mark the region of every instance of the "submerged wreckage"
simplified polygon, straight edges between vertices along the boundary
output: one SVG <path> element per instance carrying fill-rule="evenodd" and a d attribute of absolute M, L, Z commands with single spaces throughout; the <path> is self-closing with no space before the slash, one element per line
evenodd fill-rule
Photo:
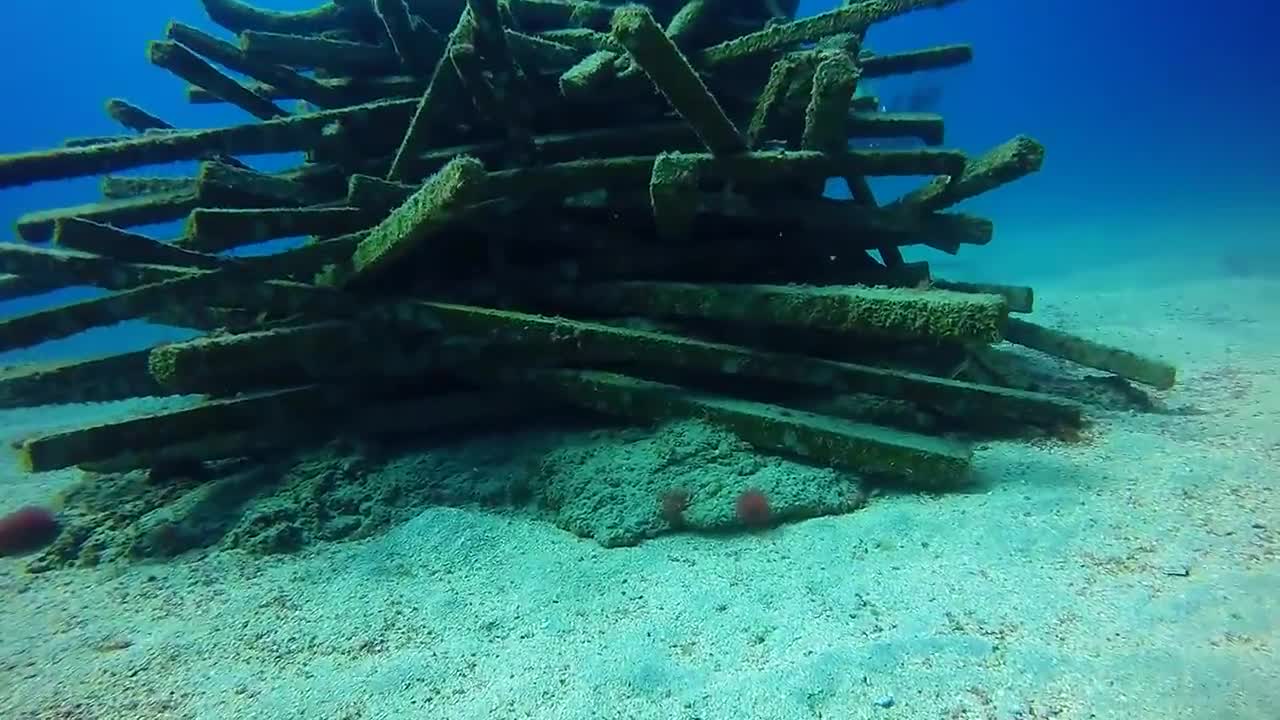
<path fill-rule="evenodd" d="M 1171 366 L 1010 316 L 1032 311 L 1031 288 L 949 282 L 931 276 L 927 263 L 905 263 L 899 248 L 919 243 L 949 253 L 992 239 L 992 222 L 951 208 L 1039 169 L 1044 149 L 1021 135 L 975 158 L 943 147 L 943 117 L 886 111 L 857 89 L 868 79 L 964 64 L 973 54 L 965 44 L 878 55 L 862 45 L 870 26 L 912 11 L 950 6 L 952 0 L 864 0 L 795 21 L 795 1 L 657 0 L 643 5 L 553 0 L 336 0 L 302 13 L 260 10 L 237 0 L 203 0 L 211 19 L 234 35 L 231 41 L 174 21 L 148 48 L 148 60 L 185 81 L 191 103 L 231 103 L 257 119 L 238 126 L 181 130 L 122 99 L 108 100 L 106 110 L 130 134 L 69 140 L 62 148 L 0 156 L 0 188 L 101 174 L 100 202 L 29 213 L 16 224 L 22 241 L 0 247 L 0 297 L 17 297 L 77 284 L 109 289 L 106 296 L 0 320 L 0 349 L 18 348 L 135 318 L 207 331 L 197 339 L 57 366 L 9 368 L 0 378 L 4 407 L 195 393 L 205 398 L 182 409 L 24 439 L 16 449 L 31 472 L 77 466 L 98 474 L 178 467 L 294 449 L 341 434 L 409 433 L 485 424 L 568 405 L 639 422 L 693 416 L 721 425 L 755 447 L 915 488 L 943 489 L 965 480 L 973 438 L 1031 432 L 1070 438 L 1083 424 L 1086 405 L 1032 376 L 1008 342 L 1159 389 L 1174 383 Z M 873 196 L 869 177 L 929 176 L 919 189 L 887 202 Z M 303 152 L 304 162 L 284 173 L 253 170 L 254 155 Z M 194 177 L 112 175 L 178 161 L 200 161 Z M 274 255 L 236 256 L 234 248 L 290 236 L 310 239 Z M 917 138 L 919 150 L 850 149 L 850 139 Z M 186 219 L 181 236 L 156 240 L 127 228 Z M 848 183 L 851 200 L 823 197 L 831 177 Z"/>

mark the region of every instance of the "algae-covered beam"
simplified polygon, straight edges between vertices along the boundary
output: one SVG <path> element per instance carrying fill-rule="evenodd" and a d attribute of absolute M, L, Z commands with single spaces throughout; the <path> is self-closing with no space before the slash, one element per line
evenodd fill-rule
<path fill-rule="evenodd" d="M 226 270 L 185 272 L 171 279 L 134 287 L 108 295 L 0 319 L 0 351 L 20 348 L 73 335 L 86 330 L 159 313 L 171 307 L 202 307 L 208 305 L 244 305 L 264 311 L 287 315 L 308 312 L 316 312 L 340 316 L 354 310 L 345 296 L 331 289 L 282 281 L 248 282 L 250 274 L 239 266 Z"/>
<path fill-rule="evenodd" d="M 809 287 L 770 285 L 709 285 L 632 281 L 553 289 L 548 300 L 580 311 L 610 315 L 706 320 L 762 326 L 783 326 L 906 340 L 930 339 L 986 343 L 1000 341 L 1008 312 L 1003 297 L 942 291 L 922 292 L 910 290 L 853 286 Z"/>
<path fill-rule="evenodd" d="M 356 248 L 370 233 L 366 229 L 327 239 L 310 242 L 288 250 L 272 254 L 246 257 L 240 261 L 260 276 L 290 278 L 305 282 L 315 282 L 317 274 L 327 266 L 334 266 L 348 263 Z"/>
<path fill-rule="evenodd" d="M 440 170 L 399 208 L 373 229 L 359 245 L 352 257 L 352 274 L 348 282 L 362 282 L 393 266 L 396 262 L 412 252 L 455 219 L 457 213 L 484 193 L 485 174 L 481 163 L 473 158 L 461 156 Z"/>
<path fill-rule="evenodd" d="M 347 374 L 366 370 L 375 359 L 362 355 L 360 348 L 373 349 L 370 341 L 374 336 L 368 326 L 351 322 L 330 321 L 247 333 L 217 335 L 164 345 L 151 350 L 146 364 L 152 377 L 162 386 L 174 392 L 189 393 L 225 392 L 237 390 L 236 384 L 267 384 L 277 380 L 289 383 L 288 375 L 301 375 L 294 368 L 315 368 L 315 377 L 338 377 L 348 368 Z M 303 377 L 293 377 L 292 384 L 301 381 Z"/>
<path fill-rule="evenodd" d="M 196 178 L 196 198 L 201 207 L 273 207 L 304 206 L 340 200 L 341 195 L 287 176 L 260 172 L 233 167 L 220 162 L 205 162 L 200 165 Z"/>
<path fill-rule="evenodd" d="M 985 245 L 991 241 L 994 223 L 984 218 L 956 213 L 911 214 L 867 206 L 858 202 L 820 198 L 790 201 L 784 204 L 759 204 L 753 207 L 743 207 L 737 198 L 714 194 L 703 194 L 701 211 L 738 222 L 775 228 L 791 242 L 804 246 L 829 248 L 836 254 L 849 249 L 873 249 L 887 245 L 898 246 L 920 244 L 935 246 Z M 841 238 L 834 244 L 828 236 Z"/>
<path fill-rule="evenodd" d="M 558 43 L 543 37 L 527 34 L 508 28 L 505 33 L 514 60 L 522 67 L 537 75 L 561 73 L 582 59 L 584 53 L 572 47 Z"/>
<path fill-rule="evenodd" d="M 192 439 L 158 447 L 123 447 L 114 449 L 114 454 L 109 447 L 84 455 L 85 459 L 73 465 L 80 470 L 99 475 L 116 475 L 135 470 L 155 471 L 159 469 L 192 467 L 195 463 L 249 458 L 256 461 L 275 456 L 286 456 L 290 453 L 295 453 L 331 433 L 334 425 L 319 420 L 311 424 L 278 425 L 266 427 L 252 426 L 247 430 L 201 435 Z M 215 482 L 200 485 L 199 492 L 217 492 Z M 254 467 L 262 471 L 266 466 L 256 463 Z M 183 499 L 193 498 L 193 494 L 186 494 Z M 150 477 L 157 477 L 165 473 L 161 472 Z"/>
<path fill-rule="evenodd" d="M 327 0 L 318 4 L 315 8 L 299 11 L 281 11 L 259 8 L 242 0 L 201 0 L 202 5 L 212 21 L 232 32 L 251 30 L 298 33 L 317 33 L 344 28 L 363 16 L 361 3 Z"/>
<path fill-rule="evenodd" d="M 355 74 L 368 73 L 383 74 L 397 71 L 398 63 L 394 50 L 385 45 L 349 41 L 311 35 L 300 35 L 254 31 L 245 31 L 239 34 L 239 45 L 247 57 L 262 61 L 295 67 L 318 68 L 342 74 Z"/>
<path fill-rule="evenodd" d="M 387 37 L 403 68 L 412 73 L 420 75 L 428 74 L 441 55 L 446 40 L 425 21 L 413 15 L 404 0 L 372 0 L 372 6 L 386 32 Z"/>
<path fill-rule="evenodd" d="M 619 54 L 625 54 L 625 50 L 610 34 L 583 27 L 570 27 L 566 28 L 555 28 L 544 30 L 538 33 L 539 37 L 558 44 L 576 49 L 580 52 L 588 54 L 600 51 L 609 51 Z M 607 16 L 611 18 L 611 10 Z"/>
<path fill-rule="evenodd" d="M 1032 287 L 992 283 L 979 283 L 951 281 L 939 278 L 930 279 L 930 285 L 938 289 L 981 294 L 994 294 L 1004 297 L 1009 307 L 1010 312 L 1019 313 L 1032 313 L 1034 305 L 1034 292 Z"/>
<path fill-rule="evenodd" d="M 645 421 L 697 416 L 726 428 L 746 442 L 762 450 L 793 456 L 814 463 L 927 489 L 940 489 L 962 485 L 967 479 L 973 451 L 964 443 L 875 426 L 773 405 L 699 393 L 675 386 L 606 372 L 561 370 L 520 373 L 519 380 L 595 411 Z"/>
<path fill-rule="evenodd" d="M 950 207 L 964 200 L 989 191 L 1039 170 L 1043 162 L 1045 149 L 1040 143 L 1024 135 L 1019 135 L 968 163 L 960 177 L 944 176 L 934 179 L 922 187 L 904 196 L 893 203 L 893 207 L 919 211 L 934 211 Z"/>
<path fill-rule="evenodd" d="M 152 376 L 166 388 L 174 392 L 230 394 L 255 387 L 306 382 L 368 382 L 368 378 L 420 378 L 447 368 L 474 367 L 493 357 L 487 343 L 460 338 L 443 338 L 436 332 L 417 327 L 408 332 L 393 333 L 385 315 L 370 312 L 353 321 L 326 321 L 232 334 L 219 334 L 153 348 L 148 363 Z"/>
<path fill-rule="evenodd" d="M 24 214 L 17 219 L 15 226 L 19 236 L 29 242 L 45 242 L 51 238 L 57 222 L 64 219 L 79 218 L 122 227 L 160 223 L 175 220 L 184 216 L 197 205 L 198 200 L 195 194 L 184 189 L 178 191 L 114 199 L 77 206 L 42 210 Z"/>
<path fill-rule="evenodd" d="M 821 249 L 827 255 L 844 256 L 851 250 L 869 250 L 891 245 L 896 247 L 919 244 L 945 248 L 989 244 L 993 234 L 993 223 L 988 219 L 960 213 L 913 214 L 863 206 L 855 202 L 824 198 L 790 199 L 785 203 L 754 202 L 739 195 L 714 192 L 701 192 L 698 196 L 698 215 L 696 219 L 706 231 L 717 235 L 728 232 L 741 235 L 743 240 L 771 240 L 809 249 Z M 562 213 L 593 224 L 633 224 L 638 227 L 648 227 L 652 214 L 652 197 L 642 192 L 621 192 L 603 199 L 573 195 L 565 200 Z M 794 179 L 803 180 L 806 176 L 797 174 Z"/>
<path fill-rule="evenodd" d="M 455 46 L 471 44 L 476 30 L 472 10 L 468 7 L 463 11 L 448 38 L 442 60 L 436 64 L 426 88 L 417 101 L 400 144 L 396 151 L 386 176 L 387 180 L 403 180 L 408 178 L 417 162 L 417 157 L 428 149 L 432 133 L 438 130 L 442 115 L 451 101 L 462 94 L 461 81 L 452 63 L 446 60 Z"/>
<path fill-rule="evenodd" d="M 693 131 L 681 123 L 661 121 L 641 124 L 628 124 L 589 130 L 534 136 L 538 158 L 550 163 L 593 157 L 628 156 L 676 151 L 695 152 L 703 148 Z M 854 112 L 849 115 L 845 129 L 851 137 L 868 138 L 893 137 L 915 137 L 928 145 L 939 145 L 942 140 L 943 123 L 941 116 L 924 113 L 872 113 Z M 407 163 L 403 179 L 408 180 L 434 171 L 457 155 L 471 155 L 487 163 L 500 162 L 504 145 L 500 142 L 485 142 L 435 148 L 424 152 Z M 902 167 L 913 154 L 930 162 L 943 162 L 957 172 L 964 163 L 962 154 L 956 151 L 937 151 L 942 154 L 918 154 L 917 150 L 898 150 L 888 151 L 860 150 L 844 156 L 858 162 L 866 162 L 873 158 L 880 158 L 901 168 L 889 174 L 929 174 L 936 171 L 920 165 L 910 168 Z M 873 169 L 863 166 L 867 174 L 874 174 Z"/>
<path fill-rule="evenodd" d="M 846 123 L 852 98 L 859 79 L 859 70 L 846 52 L 827 52 L 822 54 L 813 74 L 811 97 L 805 113 L 805 121 L 800 146 L 806 150 L 828 152 L 847 148 Z"/>
<path fill-rule="evenodd" d="M 226 262 L 221 258 L 180 248 L 145 236 L 81 218 L 60 219 L 56 224 L 53 240 L 55 246 L 126 262 L 194 269 L 215 269 Z"/>
<path fill-rule="evenodd" d="M 137 452 L 197 440 L 202 437 L 258 427 L 283 427 L 306 424 L 350 402 L 354 391 L 346 388 L 325 386 L 302 386 L 222 400 L 212 400 L 187 408 L 141 416 L 117 422 L 98 425 L 26 439 L 18 448 L 19 463 L 29 472 L 43 472 L 116 457 L 123 447 Z"/>
<path fill-rule="evenodd" d="M 151 63 L 168 71 L 188 82 L 205 88 L 215 95 L 257 117 L 266 120 L 282 117 L 289 114 L 270 101 L 254 94 L 244 86 L 181 44 L 170 41 L 153 41 L 148 46 L 148 58 Z"/>
<path fill-rule="evenodd" d="M 579 0 L 575 2 L 562 2 L 558 0 L 508 0 L 507 4 L 517 24 L 522 27 L 558 28 L 581 28 L 598 31 L 607 29 L 616 5 L 588 0 Z"/>
<path fill-rule="evenodd" d="M 746 150 L 745 140 L 681 52 L 656 23 L 648 9 L 641 6 L 633 5 L 620 8 L 614 15 L 611 34 L 625 47 L 632 58 L 645 72 L 684 120 L 689 123 L 707 148 L 714 154 L 729 154 Z"/>
<path fill-rule="evenodd" d="M 111 401 L 129 398 L 170 394 L 155 381 L 148 372 L 148 350 L 127 353 L 49 366 L 43 365 L 27 368 L 19 367 L 16 372 L 0 372 L 0 408 L 32 407 L 40 405 Z"/>
<path fill-rule="evenodd" d="M 328 108 L 340 106 L 335 100 L 335 95 L 328 87 L 317 80 L 284 66 L 250 58 L 236 45 L 209 34 L 197 28 L 172 20 L 166 28 L 166 37 L 225 67 L 278 89 L 292 98 L 302 99 L 319 107 Z M 250 85 L 246 89 L 255 97 L 268 100 L 272 98 L 257 91 L 259 86 Z M 224 99 L 215 93 L 210 93 L 211 98 Z M 192 86 L 208 90 L 198 83 Z"/>
<path fill-rule="evenodd" d="M 497 117 L 490 116 L 489 121 L 505 125 L 510 155 L 522 162 L 533 162 L 533 148 L 529 126 L 533 116 L 532 87 L 521 66 L 514 57 L 497 0 L 466 0 L 475 28 L 472 40 L 479 57 L 483 59 L 487 77 L 493 88 Z M 466 44 L 453 49 L 458 50 Z"/>
<path fill-rule="evenodd" d="M 403 203 L 419 188 L 415 185 L 390 181 L 376 177 L 357 173 L 350 176 L 348 184 L 348 191 L 345 199 L 348 206 L 357 208 L 366 216 L 383 217 Z"/>
<path fill-rule="evenodd" d="M 270 453 L 296 454 L 301 447 L 324 441 L 339 433 L 343 436 L 380 437 L 419 436 L 440 430 L 454 430 L 472 427 L 492 427 L 498 423 L 515 419 L 544 416 L 554 403 L 501 389 L 477 391 L 461 391 L 396 400 L 372 402 L 314 418 L 314 422 L 259 426 L 246 430 L 198 436 L 194 439 L 153 448 L 121 448 L 112 456 L 79 463 L 77 467 L 90 472 L 108 474 L 180 463 L 235 458 L 251 458 Z"/>
<path fill-rule="evenodd" d="M 179 247 L 204 253 L 218 253 L 238 247 L 280 238 L 349 233 L 374 223 L 366 219 L 368 215 L 353 207 L 336 206 L 332 207 L 280 207 L 231 209 L 217 208 L 196 208 L 187 217 L 183 234 L 174 241 Z"/>
<path fill-rule="evenodd" d="M 750 148 L 756 148 L 764 141 L 770 139 L 779 139 L 782 135 L 782 129 L 778 127 L 778 120 L 786 102 L 787 94 L 799 75 L 804 71 L 806 63 L 805 58 L 799 53 L 787 53 L 772 64 L 768 78 L 762 91 L 758 94 L 745 137 Z"/>
<path fill-rule="evenodd" d="M 873 54 L 859 57 L 859 64 L 864 78 L 874 78 L 951 67 L 968 63 L 973 59 L 973 48 L 966 44 L 940 46 L 913 51 L 883 54 Z"/>
<path fill-rule="evenodd" d="M 1176 369 L 1170 364 L 1129 351 L 1109 346 L 1059 330 L 1050 329 L 1031 322 L 1010 317 L 1006 330 L 1006 340 L 1085 366 L 1109 372 L 1124 378 L 1152 386 L 1158 389 L 1167 389 L 1175 385 Z"/>
<path fill-rule="evenodd" d="M 830 176 L 869 175 L 918 175 L 949 171 L 958 172 L 967 160 L 957 151 L 922 149 L 905 151 L 863 150 L 776 152 L 751 152 L 719 157 L 706 153 L 668 153 L 661 155 L 670 170 L 678 164 L 685 176 L 691 173 L 701 178 L 760 183 L 799 181 L 820 182 Z M 491 198 L 565 197 L 601 189 L 642 192 L 647 186 L 651 201 L 657 157 L 649 156 L 625 156 L 567 161 L 488 173 L 484 194 Z M 858 210 L 834 201 L 795 204 L 791 203 L 741 215 L 831 228 L 843 224 L 860 225 L 899 236 L 911 235 L 910 242 L 923 242 L 920 232 L 939 232 L 941 241 L 959 244 L 983 244 L 991 238 L 990 222 L 960 216 L 916 215 Z M 372 214 L 390 211 L 416 191 L 414 186 L 353 174 L 345 202 Z M 687 222 L 690 210 L 702 205 L 707 212 L 739 213 L 737 209 L 705 205 L 716 197 L 703 195 L 686 182 L 674 189 L 658 182 L 659 199 L 678 201 Z"/>
<path fill-rule="evenodd" d="M 184 292 L 212 281 L 221 281 L 216 272 L 197 271 L 188 275 L 132 288 L 101 297 L 66 304 L 25 314 L 11 316 L 0 320 L 0 350 L 9 350 L 31 346 L 46 341 L 70 336 L 91 328 L 103 326 L 145 316 L 172 301 L 185 300 Z"/>
<path fill-rule="evenodd" d="M 108 115 L 122 125 L 139 133 L 150 134 L 177 131 L 173 125 L 162 119 L 123 99 L 113 98 L 105 102 L 105 109 Z M 70 139 L 64 142 L 65 146 L 71 147 L 87 144 L 100 144 L 104 142 L 115 142 L 128 137 L 109 138 L 88 138 Z M 233 157 L 211 153 L 206 157 L 239 167 L 247 167 L 244 163 Z"/>
<path fill-rule="evenodd" d="M 0 242 L 0 271 L 24 277 L 39 278 L 60 286 L 87 285 L 110 289 L 125 289 L 184 276 L 185 272 L 177 268 L 126 263 L 83 252 L 43 248 Z"/>
<path fill-rule="evenodd" d="M 694 49 L 694 44 L 699 36 L 714 25 L 719 19 L 721 9 L 717 0 L 688 0 L 671 19 L 666 28 L 666 33 L 681 50 L 687 52 Z"/>
<path fill-rule="evenodd" d="M 507 75 L 507 79 L 494 78 L 495 85 L 507 90 L 507 83 L 511 82 L 516 71 L 498 0 L 466 0 L 466 5 L 470 10 L 475 27 L 472 41 L 490 65 L 490 69 L 495 75 Z M 512 85 L 511 90 L 517 89 Z"/>
<path fill-rule="evenodd" d="M 124 127 L 138 133 L 159 129 L 170 130 L 174 127 L 158 117 L 127 101 L 117 98 L 111 98 L 105 102 L 104 108 L 108 116 Z"/>
<path fill-rule="evenodd" d="M 206 153 L 215 152 L 231 155 L 284 153 L 319 147 L 332 140 L 335 130 L 374 132 L 373 128 L 393 127 L 403 123 L 415 107 L 412 99 L 373 102 L 351 107 L 296 115 L 263 122 L 213 129 L 150 135 L 123 141 L 89 146 L 0 155 L 0 188 L 28 185 L 38 182 L 105 173 L 150 165 L 156 165 L 197 158 Z"/>
<path fill-rule="evenodd" d="M 130 139 L 135 136 L 131 135 L 119 134 L 121 135 L 97 136 L 86 136 L 66 138 L 62 142 L 62 147 L 80 147 L 118 142 Z"/>
<path fill-rule="evenodd" d="M 322 107 L 339 107 L 359 104 L 377 100 L 416 97 L 422 93 L 428 82 L 425 77 L 406 75 L 387 75 L 312 79 L 323 88 L 330 104 L 315 103 Z M 275 100 L 295 99 L 300 96 L 298 92 L 264 83 L 251 83 L 246 86 L 257 95 Z M 188 86 L 186 90 L 187 101 L 193 104 L 206 104 L 223 102 L 199 86 Z"/>
<path fill-rule="evenodd" d="M 687 167 L 704 177 L 753 183 L 772 183 L 807 180 L 820 182 L 828 177 L 855 174 L 879 176 L 930 174 L 949 171 L 959 172 L 967 160 L 961 152 L 929 149 L 909 150 L 840 150 L 827 152 L 813 150 L 792 152 L 782 151 L 746 152 L 729 156 L 721 156 L 705 153 L 667 153 L 658 157 L 677 158 Z M 569 195 L 594 189 L 611 187 L 639 189 L 649 183 L 656 158 L 651 156 L 625 156 L 607 158 L 578 160 L 490 173 L 489 188 L 496 195 L 545 192 Z"/>
<path fill-rule="evenodd" d="M 195 190 L 195 177 L 145 176 L 121 176 L 110 175 L 100 178 L 99 191 L 105 199 L 124 199 L 147 195 L 184 194 L 194 196 Z"/>
<path fill-rule="evenodd" d="M 861 33 L 874 23 L 917 10 L 943 7 L 958 0 L 866 0 L 796 21 L 780 24 L 706 48 L 696 56 L 696 61 L 702 66 L 710 68 L 721 64 L 745 59 L 841 33 Z"/>
<path fill-rule="evenodd" d="M 652 171 L 649 187 L 649 193 L 655 222 L 659 236 L 665 239 L 679 239 L 687 236 L 699 209 L 699 199 L 698 186 L 700 178 L 700 165 L 693 156 L 676 153 L 664 153 L 656 158 L 652 164 Z"/>
<path fill-rule="evenodd" d="M 540 135 L 533 138 L 536 156 L 544 163 L 554 163 L 589 158 L 651 154 L 679 150 L 695 151 L 703 148 L 695 135 L 685 124 L 672 122 L 656 122 L 641 124 L 630 124 L 575 132 Z M 405 163 L 403 180 L 407 181 L 432 173 L 457 156 L 464 155 L 475 157 L 488 165 L 501 162 L 506 143 L 491 142 L 460 145 L 431 149 Z"/>
<path fill-rule="evenodd" d="M 634 72 L 635 66 L 629 61 L 624 49 L 616 50 L 601 50 L 590 54 L 564 70 L 558 81 L 560 95 L 569 100 L 588 103 L 608 92 L 621 94 L 632 88 L 636 95 L 653 93 L 653 84 L 642 73 Z"/>
<path fill-rule="evenodd" d="M 926 145 L 933 146 L 940 145 L 944 138 L 944 122 L 941 116 L 933 113 L 895 112 L 884 113 L 861 111 L 855 111 L 850 113 L 846 123 L 846 131 L 850 138 L 864 139 L 909 137 L 916 138 Z"/>
<path fill-rule="evenodd" d="M 363 371 L 369 363 L 360 349 L 371 350 L 371 334 L 365 325 L 345 322 L 323 322 L 263 331 L 218 335 L 156 347 L 148 357 L 147 366 L 152 378 L 170 391 L 184 393 L 218 393 L 224 395 L 239 391 L 249 384 L 263 385 L 290 378 L 296 383 L 308 374 L 299 370 L 315 368 L 319 377 L 338 377 L 345 367 Z"/>
<path fill-rule="evenodd" d="M 35 295 L 54 290 L 59 289 L 65 285 L 60 279 L 31 275 L 20 275 L 4 273 L 0 273 L 0 301 Z"/>
<path fill-rule="evenodd" d="M 910 402 L 958 417 L 983 416 L 1013 424 L 1034 425 L 1049 428 L 1080 425 L 1083 408 L 1077 403 L 1050 395 L 965 382 L 905 371 L 775 352 L 657 332 L 496 309 L 443 303 L 404 303 L 396 317 L 421 330 L 439 332 L 448 337 L 471 336 L 493 341 L 496 351 L 511 357 L 510 346 L 520 348 L 519 355 L 530 360 L 547 358 L 560 365 L 605 363 L 652 369 L 669 368 L 785 383 L 840 393 L 866 393 Z"/>
<path fill-rule="evenodd" d="M 467 43 L 450 45 L 448 56 L 449 61 L 453 66 L 465 92 L 470 98 L 478 115 L 498 124 L 508 125 L 508 116 L 498 88 L 494 86 L 492 75 L 481 58 L 480 52 L 474 45 Z"/>
<path fill-rule="evenodd" d="M 847 50 L 819 52 L 819 60 L 812 77 L 811 99 L 806 111 L 801 144 L 804 149 L 834 153 L 848 146 L 846 126 L 848 110 L 860 76 L 860 71 Z M 865 173 L 846 172 L 841 174 L 847 185 L 854 202 L 869 208 L 879 207 Z M 897 246 L 891 243 L 879 243 L 876 248 L 884 264 L 891 268 L 901 266 L 905 261 Z M 814 182 L 813 195 L 821 194 L 824 185 Z"/>

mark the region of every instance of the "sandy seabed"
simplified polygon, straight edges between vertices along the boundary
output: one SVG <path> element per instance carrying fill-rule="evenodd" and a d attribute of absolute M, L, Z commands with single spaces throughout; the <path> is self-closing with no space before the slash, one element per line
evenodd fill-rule
<path fill-rule="evenodd" d="M 726 538 L 675 534 L 623 549 L 605 549 L 537 520 L 460 508 L 427 508 L 414 519 L 367 541 L 315 545 L 298 554 L 263 558 L 223 551 L 171 562 L 25 575 L 18 560 L 0 558 L 0 718 L 194 718 L 354 720 L 368 718 L 760 719 L 855 718 L 943 719 L 1280 718 L 1280 355 L 1280 280 L 1259 278 L 1188 279 L 1180 269 L 1120 265 L 1104 272 L 1037 283 L 1039 321 L 1166 358 L 1180 367 L 1180 385 L 1163 399 L 1182 414 L 1095 413 L 1093 440 L 1083 445 L 991 443 L 977 451 L 978 487 L 961 495 L 881 495 L 862 511 Z M 0 440 L 135 411 L 143 404 L 18 410 L 0 414 Z M 25 477 L 7 458 L 0 470 L 0 507 L 43 501 L 74 478 L 69 472 Z"/>

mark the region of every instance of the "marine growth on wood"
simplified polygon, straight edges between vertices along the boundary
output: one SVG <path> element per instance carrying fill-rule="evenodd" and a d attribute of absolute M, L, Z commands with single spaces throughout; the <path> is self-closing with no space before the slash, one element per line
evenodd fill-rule
<path fill-rule="evenodd" d="M 18 240 L 0 247 L 0 297 L 11 298 L 73 285 L 99 286 L 108 295 L 0 320 L 0 350 L 20 348 L 136 317 L 205 331 L 204 336 L 143 351 L 52 366 L 19 366 L 0 372 L 0 403 L 8 407 L 172 394 L 205 396 L 184 409 L 24 439 L 16 449 L 27 469 L 126 470 L 281 452 L 340 433 L 401 433 L 474 424 L 524 408 L 532 419 L 552 404 L 640 422 L 695 416 L 721 425 L 763 450 L 919 488 L 945 488 L 965 482 L 973 440 L 996 434 L 1074 435 L 1088 405 L 1029 380 L 1017 368 L 1026 348 L 1157 388 L 1171 386 L 1175 371 L 1163 363 L 1013 317 L 1033 310 L 1030 287 L 947 282 L 899 250 L 916 244 L 952 254 L 993 240 L 993 223 L 955 206 L 1040 170 L 1045 148 L 1021 134 L 977 157 L 947 148 L 940 115 L 882 111 L 866 81 L 967 63 L 974 53 L 966 44 L 880 55 L 864 44 L 870 28 L 911 12 L 946 10 L 950 0 L 865 0 L 797 20 L 794 1 L 663 0 L 631 5 L 556 0 L 347 0 L 296 13 L 261 10 L 238 0 L 203 0 L 221 36 L 173 21 L 145 56 L 183 82 L 191 103 L 229 103 L 245 111 L 242 125 L 180 129 L 121 98 L 105 102 L 120 136 L 69 139 L 63 147 L 0 156 L 0 188 L 89 176 L 102 177 L 99 202 L 32 212 L 17 221 Z M 922 175 L 919 189 L 888 201 L 873 196 L 869 178 Z M 307 241 L 274 255 L 237 256 L 228 250 L 293 236 Z M 302 163 L 282 173 L 254 169 L 256 155 L 301 152 Z M 198 160 L 195 176 L 112 174 Z M 179 237 L 148 237 L 129 228 L 185 219 Z M 915 138 L 917 149 L 851 149 L 889 138 Z M 832 178 L 849 185 L 851 200 L 822 195 Z"/>

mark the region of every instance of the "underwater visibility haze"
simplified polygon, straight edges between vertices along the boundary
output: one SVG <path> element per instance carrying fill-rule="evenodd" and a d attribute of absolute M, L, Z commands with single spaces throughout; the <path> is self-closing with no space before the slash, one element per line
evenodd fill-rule
<path fill-rule="evenodd" d="M 945 0 L 237 0 L 107 3 L 49 1 L 4 8 L 0 165 L 0 451 L 0 719 L 372 719 L 405 717 L 606 719 L 1273 720 L 1280 711 L 1280 151 L 1280 59 L 1262 3 Z"/>

